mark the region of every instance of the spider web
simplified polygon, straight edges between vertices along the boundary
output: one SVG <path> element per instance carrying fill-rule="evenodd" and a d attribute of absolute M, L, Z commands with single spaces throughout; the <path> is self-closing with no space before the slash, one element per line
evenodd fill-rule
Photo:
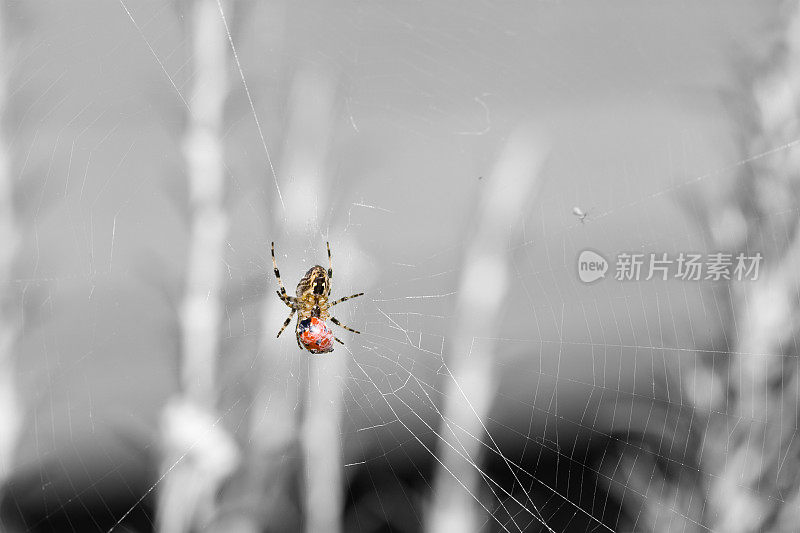
<path fill-rule="evenodd" d="M 450 476 L 468 497 L 484 531 L 618 531 L 668 523 L 681 530 L 706 530 L 704 498 L 710 475 L 699 464 L 705 420 L 724 413 L 691 402 L 701 384 L 692 377 L 701 357 L 730 355 L 731 339 L 720 338 L 729 319 L 729 286 L 698 281 L 580 282 L 575 269 L 579 251 L 593 248 L 609 259 L 622 252 L 712 251 L 697 220 L 714 211 L 716 198 L 736 190 L 735 175 L 749 162 L 794 147 L 796 138 L 755 154 L 742 154 L 717 88 L 735 86 L 731 49 L 760 28 L 752 7 L 719 11 L 721 5 L 608 9 L 550 4 L 502 9 L 490 4 L 423 6 L 386 4 L 228 5 L 220 3 L 220 26 L 232 48 L 226 143 L 230 217 L 219 366 L 220 409 L 212 427 L 225 427 L 246 449 L 251 423 L 283 401 L 288 413 L 301 420 L 309 411 L 308 397 L 330 380 L 340 393 L 344 531 L 422 530 L 430 515 L 437 476 Z M 27 230 L 14 284 L 24 303 L 19 380 L 27 409 L 13 491 L 15 510 L 44 509 L 24 530 L 106 531 L 153 527 L 148 510 L 170 469 L 157 471 L 159 410 L 174 391 L 179 357 L 175 312 L 180 303 L 188 211 L 179 141 L 192 79 L 184 3 L 116 3 L 16 6 L 19 22 L 9 118 L 20 216 Z M 474 336 L 459 329 L 459 297 L 470 287 L 461 276 L 478 259 L 468 252 L 480 225 L 479 202 L 493 190 L 496 164 L 509 136 L 523 122 L 545 130 L 550 148 L 539 189 L 502 238 L 510 280 L 492 332 Z M 263 322 L 277 332 L 288 311 L 276 297 L 268 245 L 273 239 L 287 291 L 312 264 L 325 264 L 324 241 L 330 239 L 333 256 L 333 299 L 365 290 L 366 296 L 334 307 L 336 317 L 363 334 L 343 334 L 331 357 L 346 361 L 339 366 L 298 351 L 290 329 L 266 351 L 260 343 Z M 486 417 L 477 414 L 452 361 L 481 351 L 492 354 L 491 403 Z M 325 96 L 329 82 L 329 135 L 291 127 Z M 479 430 L 462 426 L 443 407 L 455 394 L 475 415 Z M 453 450 L 479 483 L 473 488 L 442 455 Z M 324 81 L 305 94 L 293 83 L 309 71 Z M 285 372 L 269 376 L 258 370 L 264 357 L 274 358 Z M 469 354 L 452 353 L 468 340 Z M 291 465 L 300 452 L 283 453 Z M 708 29 L 722 15 L 722 30 Z"/>

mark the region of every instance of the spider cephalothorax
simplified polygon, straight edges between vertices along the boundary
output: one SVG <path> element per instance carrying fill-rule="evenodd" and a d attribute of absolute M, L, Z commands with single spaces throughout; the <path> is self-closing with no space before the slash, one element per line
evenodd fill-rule
<path fill-rule="evenodd" d="M 271 250 L 274 270 L 280 289 L 277 294 L 286 305 L 291 308 L 291 313 L 284 323 L 277 336 L 278 338 L 291 321 L 294 314 L 298 312 L 298 319 L 296 327 L 296 337 L 299 347 L 316 354 L 329 352 L 333 350 L 333 341 L 343 344 L 327 326 L 326 321 L 330 320 L 335 324 L 351 332 L 361 333 L 342 324 L 328 312 L 330 308 L 346 300 L 360 296 L 365 293 L 360 293 L 341 298 L 333 302 L 328 301 L 331 288 L 331 280 L 333 276 L 331 255 L 329 242 L 327 246 L 329 262 L 327 272 L 322 266 L 316 265 L 309 269 L 297 285 L 295 297 L 288 296 L 281 280 L 275 258 L 273 241 Z"/>

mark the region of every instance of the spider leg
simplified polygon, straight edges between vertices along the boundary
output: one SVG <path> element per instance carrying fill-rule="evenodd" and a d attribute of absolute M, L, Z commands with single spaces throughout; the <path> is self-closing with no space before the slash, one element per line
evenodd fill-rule
<path fill-rule="evenodd" d="M 332 279 L 333 275 L 332 266 L 332 262 L 331 255 L 330 246 L 329 242 L 326 242 L 329 261 L 329 266 L 327 274 L 329 279 Z"/>
<path fill-rule="evenodd" d="M 281 279 L 279 270 L 277 266 L 274 250 L 274 241 L 271 244 L 271 251 L 274 273 L 277 279 L 280 289 L 278 292 L 278 296 L 283 300 L 286 305 L 295 309 L 296 309 L 296 298 L 288 296 Z"/>
<path fill-rule="evenodd" d="M 335 317 L 331 316 L 330 319 L 332 322 L 342 328 L 355 333 L 359 334 L 362 332 L 353 329 L 345 325 L 338 321 Z"/>
<path fill-rule="evenodd" d="M 304 348 L 300 341 L 299 334 L 296 329 L 296 339 L 298 346 L 301 350 L 301 351 L 305 349 Z"/>
<path fill-rule="evenodd" d="M 282 301 L 289 307 L 293 309 L 297 310 L 301 308 L 301 306 L 298 301 L 298 298 L 286 295 L 282 295 L 279 291 L 276 291 L 277 294 Z"/>
<path fill-rule="evenodd" d="M 335 341 L 339 342 L 340 344 L 344 345 L 343 341 L 341 341 L 338 337 L 334 336 Z"/>
<path fill-rule="evenodd" d="M 288 317 L 284 322 L 282 327 L 277 335 L 277 337 L 279 337 L 291 321 L 296 311 L 293 307 Z"/>
<path fill-rule="evenodd" d="M 358 293 L 350 296 L 343 297 L 331 303 L 328 307 L 331 307 L 340 303 L 348 300 L 354 298 L 364 295 L 363 291 L 362 293 Z"/>

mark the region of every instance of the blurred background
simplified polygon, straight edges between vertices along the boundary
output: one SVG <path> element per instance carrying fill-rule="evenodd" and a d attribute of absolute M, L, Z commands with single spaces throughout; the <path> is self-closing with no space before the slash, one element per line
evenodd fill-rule
<path fill-rule="evenodd" d="M 287 532 L 792 531 L 800 518 L 798 337 L 800 250 L 797 240 L 800 91 L 800 6 L 795 2 L 436 2 L 294 2 L 243 0 L 5 1 L 0 6 L 0 296 L 0 531 L 16 532 Z M 293 323 L 276 339 L 289 310 L 278 298 L 269 249 L 274 240 L 277 265 L 290 295 L 306 270 L 333 254 L 332 298 L 367 293 L 333 308 L 334 316 L 361 335 L 330 325 L 345 344 L 322 356 L 298 349 Z M 758 280 L 614 279 L 614 259 L 619 253 L 677 254 L 762 253 Z M 604 279 L 586 285 L 578 277 L 577 256 L 589 248 L 612 263 Z"/>

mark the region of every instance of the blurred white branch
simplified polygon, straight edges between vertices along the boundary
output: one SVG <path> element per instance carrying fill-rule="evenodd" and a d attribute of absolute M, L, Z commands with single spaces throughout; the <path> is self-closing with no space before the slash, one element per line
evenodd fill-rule
<path fill-rule="evenodd" d="M 197 526 L 205 526 L 214 517 L 216 495 L 220 484 L 237 466 L 238 452 L 235 442 L 217 421 L 216 410 L 217 395 L 215 377 L 219 346 L 220 296 L 223 281 L 224 249 L 228 220 L 224 205 L 225 187 L 222 134 L 225 101 L 228 93 L 228 43 L 217 0 L 195 0 L 192 5 L 191 40 L 195 74 L 184 146 L 190 192 L 191 220 L 184 299 L 180 311 L 181 339 L 181 397 L 172 399 L 165 408 L 162 424 L 165 451 L 163 469 L 170 470 L 159 491 L 158 528 L 163 533 L 184 533 Z"/>
<path fill-rule="evenodd" d="M 274 530 L 296 530 L 303 522 L 307 531 L 334 533 L 341 528 L 342 474 L 340 425 L 341 377 L 346 367 L 347 350 L 339 346 L 332 354 L 316 356 L 297 348 L 293 322 L 278 341 L 275 336 L 289 310 L 276 296 L 274 276 L 270 276 L 261 312 L 262 319 L 258 361 L 260 377 L 250 416 L 250 432 L 244 467 L 233 483 L 237 486 L 226 497 L 230 506 L 238 505 L 234 498 L 247 499 L 246 511 L 228 520 L 237 533 L 258 533 L 268 526 Z M 297 73 L 290 93 L 288 129 L 281 161 L 281 174 L 287 183 L 281 183 L 286 211 L 282 207 L 281 198 L 275 197 L 273 212 L 284 216 L 276 222 L 283 236 L 276 240 L 276 253 L 284 284 L 290 294 L 303 272 L 292 271 L 282 260 L 285 256 L 297 261 L 310 249 L 320 252 L 316 258 L 308 257 L 310 264 L 326 264 L 324 241 L 320 236 L 320 217 L 328 212 L 327 168 L 329 147 L 335 117 L 334 110 L 335 82 L 326 73 L 306 68 Z M 294 501 L 291 489 L 293 478 L 299 472 L 300 460 L 304 460 L 304 504 Z M 335 273 L 337 252 L 336 243 L 332 243 Z M 303 401 L 306 407 L 304 421 L 299 422 Z M 288 353 L 278 349 L 282 341 L 288 348 Z"/>
<path fill-rule="evenodd" d="M 305 402 L 305 415 L 301 430 L 301 440 L 304 462 L 304 502 L 305 530 L 309 533 L 335 533 L 341 530 L 341 510 L 343 503 L 342 448 L 340 428 L 342 384 L 348 353 L 346 349 L 338 345 L 333 353 L 317 357 L 303 351 L 302 356 L 308 358 L 308 379 Z M 304 230 L 306 235 L 319 235 L 320 216 L 328 211 L 327 169 L 330 143 L 333 133 L 335 84 L 331 76 L 321 70 L 304 70 L 299 72 L 294 83 L 291 105 L 292 114 L 287 138 L 286 175 L 292 178 L 291 185 L 286 188 L 287 218 L 288 227 Z M 337 269 L 336 258 L 342 256 L 336 242 L 332 243 L 334 260 L 334 276 L 332 287 L 340 279 L 344 269 Z M 323 250 L 320 239 L 314 249 Z M 318 264 L 325 264 L 320 253 Z"/>
<path fill-rule="evenodd" d="M 509 241 L 513 224 L 524 215 L 525 208 L 533 203 L 540 180 L 541 169 L 547 154 L 547 146 L 539 135 L 524 129 L 515 133 L 508 141 L 489 179 L 485 181 L 487 188 L 476 210 L 474 234 L 467 247 L 460 284 L 452 342 L 448 348 L 450 377 L 444 383 L 444 398 L 442 439 L 448 443 L 440 446 L 440 467 L 436 473 L 432 506 L 427 525 L 428 531 L 439 533 L 457 533 L 478 531 L 485 519 L 476 514 L 481 477 L 475 465 L 480 463 L 481 439 L 488 436 L 492 449 L 498 446 L 487 432 L 486 423 L 496 386 L 493 362 L 499 355 L 487 341 L 475 342 L 476 338 L 486 339 L 496 335 L 503 304 L 509 293 L 510 279 Z M 530 508 L 535 517 L 539 514 Z"/>
<path fill-rule="evenodd" d="M 800 283 L 800 228 L 797 217 L 800 182 L 800 149 L 786 144 L 800 138 L 800 3 L 793 1 L 779 5 L 781 35 L 755 80 L 752 89 L 753 127 L 744 140 L 749 156 L 775 152 L 753 161 L 750 173 L 745 174 L 738 204 L 729 206 L 728 212 L 740 208 L 739 218 L 748 221 L 747 232 L 725 233 L 726 225 L 711 226 L 712 235 L 719 246 L 760 246 L 766 256 L 759 280 L 747 283 L 731 282 L 732 325 L 737 329 L 726 334 L 733 340 L 732 352 L 721 376 L 715 376 L 719 369 L 701 369 L 723 385 L 723 393 L 708 396 L 701 386 L 694 397 L 698 404 L 708 404 L 712 412 L 704 440 L 703 461 L 708 477 L 708 501 L 706 525 L 713 530 L 735 533 L 796 530 L 800 511 L 800 444 L 796 440 L 800 387 L 797 362 L 797 338 L 800 333 L 800 310 L 798 298 Z M 725 417 L 714 417 L 714 411 L 725 412 Z"/>
<path fill-rule="evenodd" d="M 339 346 L 335 352 L 311 361 L 306 403 L 306 413 L 302 428 L 302 440 L 305 462 L 305 506 L 306 524 L 305 531 L 309 533 L 335 533 L 341 530 L 341 519 L 343 502 L 343 489 L 341 427 L 340 421 L 341 417 L 342 385 L 347 362 L 347 350 Z"/>
<path fill-rule="evenodd" d="M 12 311 L 12 287 L 11 280 L 13 265 L 19 244 L 20 237 L 15 218 L 13 185 L 11 175 L 10 155 L 4 133 L 0 127 L 0 485 L 9 474 L 13 464 L 12 458 L 21 420 L 16 387 L 14 352 L 19 330 L 19 323 L 16 311 Z M 0 4 L 0 66 L 6 67 L 8 60 L 6 29 L 8 24 L 5 5 Z M 4 113 L 8 107 L 7 99 L 9 74 L 7 68 L 0 68 L 0 112 Z"/>

